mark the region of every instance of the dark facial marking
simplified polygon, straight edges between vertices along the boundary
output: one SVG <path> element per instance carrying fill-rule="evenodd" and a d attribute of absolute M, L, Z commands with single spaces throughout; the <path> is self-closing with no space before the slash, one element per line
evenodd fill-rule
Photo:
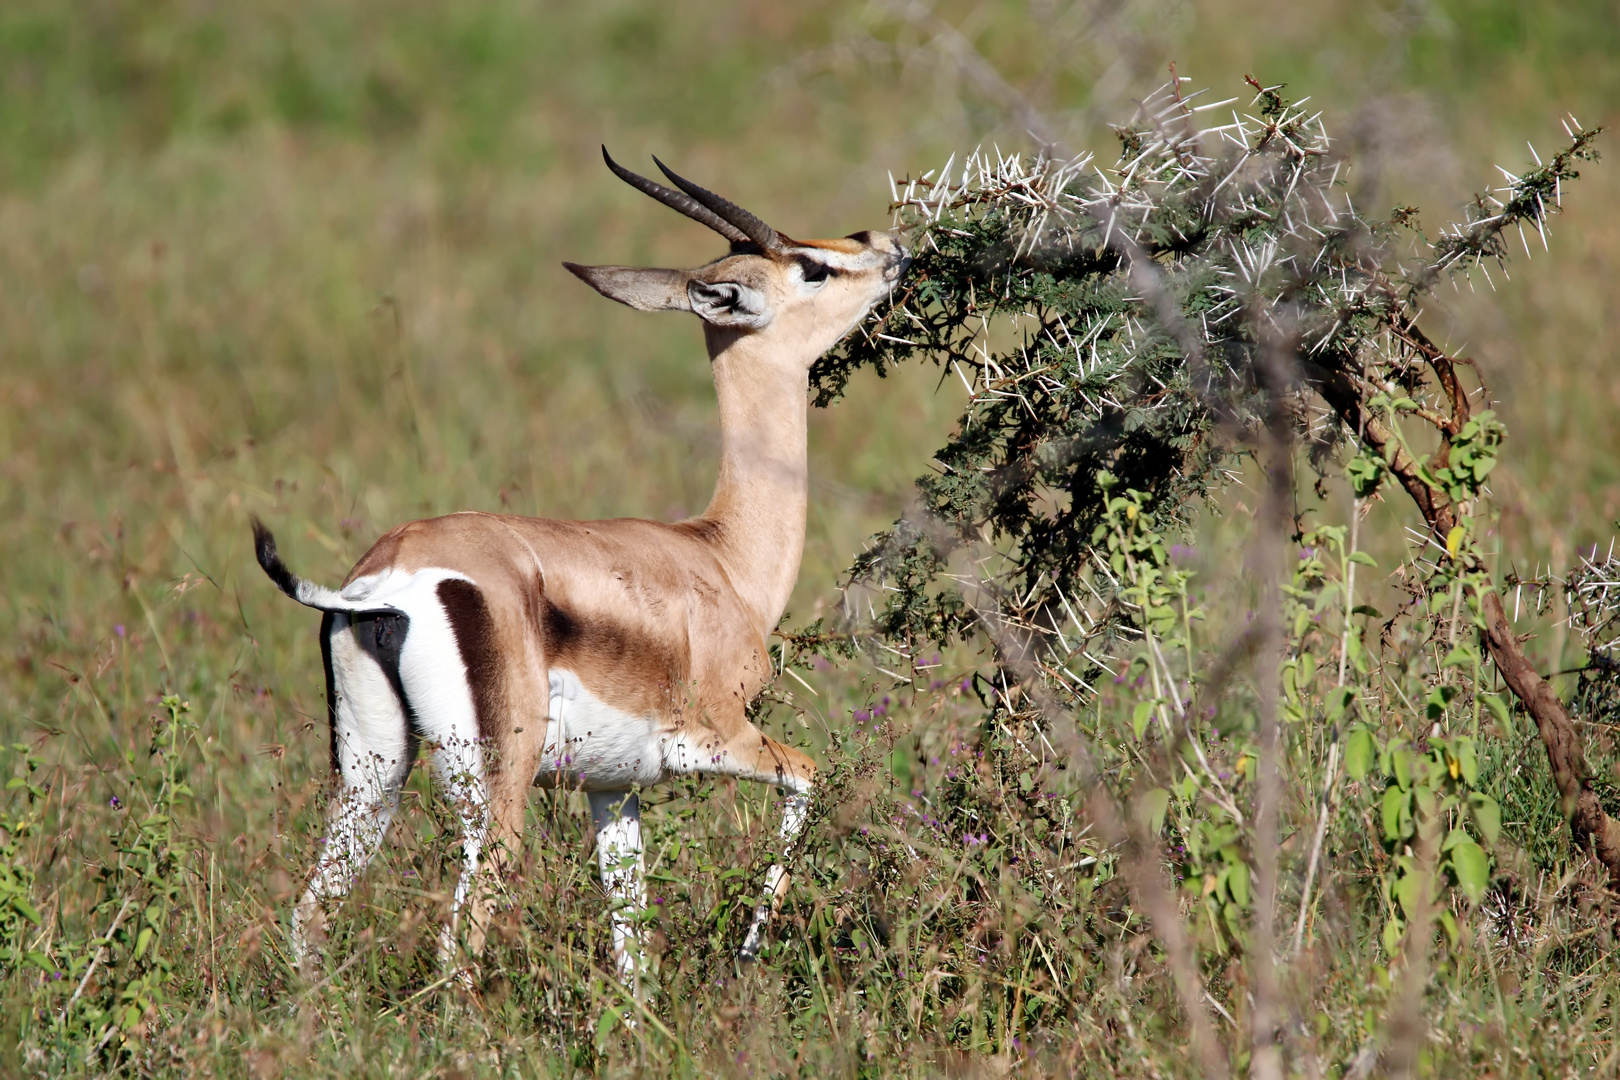
<path fill-rule="evenodd" d="M 839 276 L 840 272 L 820 261 L 803 255 L 796 255 L 795 260 L 801 269 L 804 281 L 813 283 L 825 280 L 830 277 Z"/>

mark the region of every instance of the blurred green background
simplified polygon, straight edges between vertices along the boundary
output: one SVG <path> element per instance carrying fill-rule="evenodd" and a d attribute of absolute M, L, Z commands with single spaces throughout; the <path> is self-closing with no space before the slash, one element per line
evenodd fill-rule
<path fill-rule="evenodd" d="M 1474 190 L 1561 138 L 1560 115 L 1612 124 L 1620 104 L 1620 19 L 1612 0 L 1323 3 L 1133 0 L 1062 3 L 543 3 L 520 0 L 295 0 L 255 3 L 12 0 L 0 8 L 0 402 L 0 705 L 8 738 L 39 728 L 76 730 L 89 757 L 118 726 L 75 686 L 114 665 L 148 665 L 150 684 L 205 687 L 247 784 L 266 782 L 257 745 L 287 746 L 289 776 L 318 779 L 325 756 L 313 620 L 272 591 L 250 559 L 246 520 L 255 511 L 276 525 L 295 568 L 334 582 L 380 531 L 403 519 L 470 507 L 573 517 L 689 515 L 706 503 L 717 449 L 712 393 L 696 325 L 608 305 L 563 272 L 560 260 L 693 265 L 719 254 L 717 239 L 610 178 L 597 155 L 601 141 L 638 168 L 652 151 L 795 235 L 837 235 L 887 222 L 888 175 L 917 174 L 981 143 L 1027 153 L 1031 115 L 1066 147 L 1112 159 L 1108 125 L 1176 67 L 1221 97 L 1242 94 L 1244 73 L 1314 96 L 1355 163 L 1350 190 L 1363 205 L 1419 204 L 1431 232 Z M 1567 564 L 1581 545 L 1605 540 L 1620 509 L 1620 382 L 1617 378 L 1620 171 L 1599 165 L 1570 192 L 1548 256 L 1516 261 L 1496 292 L 1459 293 L 1433 329 L 1477 359 L 1500 398 L 1512 439 L 1499 480 L 1506 548 L 1520 564 Z M 812 418 L 813 508 L 796 616 L 812 616 L 862 537 L 894 517 L 956 411 L 953 387 L 923 369 L 856 383 L 847 402 Z M 144 708 L 138 680 L 124 678 L 122 708 Z"/>

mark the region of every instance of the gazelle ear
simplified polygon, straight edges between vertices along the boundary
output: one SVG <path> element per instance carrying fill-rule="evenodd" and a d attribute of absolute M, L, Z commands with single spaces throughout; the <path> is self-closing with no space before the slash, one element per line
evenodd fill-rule
<path fill-rule="evenodd" d="M 741 327 L 758 330 L 772 322 L 773 314 L 763 293 L 751 287 L 732 281 L 709 283 L 693 277 L 686 286 L 690 310 L 712 325 L 727 327 Z"/>
<path fill-rule="evenodd" d="M 692 306 L 688 297 L 687 286 L 690 276 L 687 272 L 669 269 L 604 266 L 593 267 L 564 262 L 564 267 L 604 296 L 641 311 L 692 311 Z"/>

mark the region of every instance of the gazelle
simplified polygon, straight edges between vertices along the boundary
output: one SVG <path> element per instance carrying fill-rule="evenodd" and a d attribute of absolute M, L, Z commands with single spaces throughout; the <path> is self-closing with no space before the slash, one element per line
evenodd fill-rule
<path fill-rule="evenodd" d="M 488 840 L 496 872 L 518 852 L 529 785 L 574 786 L 588 792 L 602 882 L 613 903 L 612 936 L 618 975 L 634 987 L 643 963 L 636 920 L 645 903 L 637 788 L 687 774 L 730 776 L 774 784 L 786 792 L 779 840 L 788 850 L 805 823 L 816 766 L 805 754 L 763 735 L 744 713 L 770 677 L 767 638 L 781 616 L 798 573 L 807 520 L 807 371 L 893 287 L 909 259 L 887 232 L 804 243 L 787 238 L 753 215 L 657 163 L 678 191 L 623 169 L 603 149 L 607 166 L 621 179 L 730 240 L 730 254 L 694 270 L 563 265 L 603 295 L 642 311 L 690 311 L 702 320 L 719 403 L 721 453 L 716 492 L 702 516 L 672 524 L 636 519 L 578 522 L 467 512 L 404 524 L 383 535 L 335 591 L 297 578 L 281 561 L 271 534 L 255 519 L 257 561 L 288 596 L 320 611 L 333 769 L 338 778 L 321 853 L 292 916 L 291 949 L 301 963 L 327 903 L 343 898 L 384 837 L 421 742 L 430 743 L 435 777 L 459 812 L 464 863 L 441 946 L 452 955 L 455 922 L 465 910 L 469 951 L 477 956 L 485 939 L 492 879 L 480 862 Z M 752 960 L 789 879 L 780 861 L 771 866 L 739 954 Z"/>

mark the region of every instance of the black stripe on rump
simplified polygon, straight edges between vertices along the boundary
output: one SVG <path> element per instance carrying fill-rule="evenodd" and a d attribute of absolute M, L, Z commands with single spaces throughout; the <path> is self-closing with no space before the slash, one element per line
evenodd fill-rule
<path fill-rule="evenodd" d="M 335 614 L 329 611 L 323 613 L 320 631 L 320 642 L 326 685 L 326 700 L 329 723 L 329 744 L 330 770 L 334 776 L 338 774 L 340 766 L 338 743 L 338 726 L 336 704 L 336 690 L 332 658 L 331 643 Z"/>
<path fill-rule="evenodd" d="M 500 707 L 500 668 L 492 617 L 481 591 L 472 583 L 460 578 L 448 578 L 439 583 L 437 593 L 454 633 L 470 686 L 480 737 L 487 740 L 493 736 Z"/>
<path fill-rule="evenodd" d="M 400 776 L 401 781 L 407 775 L 417 756 L 420 737 L 417 717 L 405 693 L 400 672 L 400 660 L 410 621 L 406 613 L 393 611 L 360 612 L 352 616 L 356 640 L 362 650 L 382 668 L 401 708 L 406 724 L 406 756 Z"/>

